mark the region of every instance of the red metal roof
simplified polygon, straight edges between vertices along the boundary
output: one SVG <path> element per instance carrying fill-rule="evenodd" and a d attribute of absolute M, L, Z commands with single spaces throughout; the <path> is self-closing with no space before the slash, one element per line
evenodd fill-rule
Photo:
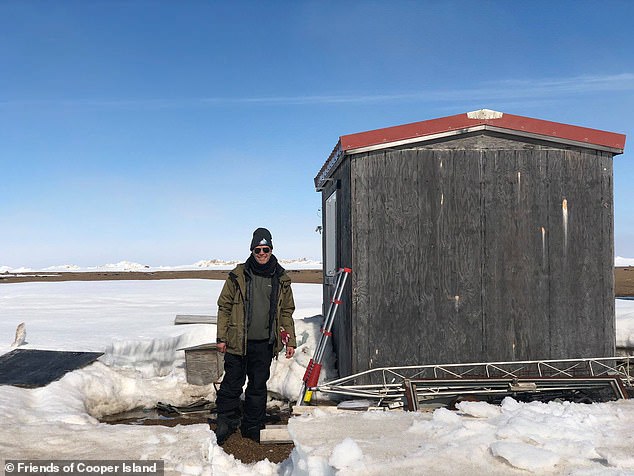
<path fill-rule="evenodd" d="M 625 143 L 625 135 L 582 127 L 502 113 L 500 118 L 469 118 L 467 114 L 462 114 L 359 133 L 341 136 L 341 147 L 345 151 L 414 138 L 423 139 L 427 136 L 462 130 L 468 128 L 485 125 L 507 130 L 511 134 L 518 132 L 528 133 L 555 139 L 560 139 L 609 148 L 622 150 Z M 485 117 L 484 113 L 478 117 Z"/>
<path fill-rule="evenodd" d="M 625 143 L 625 135 L 611 132 L 503 113 L 484 109 L 479 111 L 423 121 L 341 136 L 337 145 L 315 179 L 315 184 L 319 190 L 330 171 L 342 155 L 346 154 L 428 140 L 480 130 L 491 130 L 516 135 L 587 147 L 600 150 L 606 150 L 616 154 L 622 153 Z"/>

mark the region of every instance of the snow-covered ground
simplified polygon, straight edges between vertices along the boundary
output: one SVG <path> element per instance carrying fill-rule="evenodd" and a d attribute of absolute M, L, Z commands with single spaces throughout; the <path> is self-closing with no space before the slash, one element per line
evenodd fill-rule
<path fill-rule="evenodd" d="M 617 336 L 616 343 L 617 347 L 630 348 L 634 348 L 634 300 L 618 299 L 616 301 L 617 331 Z"/>
<path fill-rule="evenodd" d="M 634 266 L 634 258 L 626 258 L 618 256 L 616 257 L 615 258 L 615 266 L 619 267 Z"/>
<path fill-rule="evenodd" d="M 529 474 L 634 475 L 634 400 L 589 405 L 569 403 L 520 403 L 508 398 L 500 407 L 478 402 L 462 402 L 457 412 L 441 409 L 428 413 L 386 412 L 331 413 L 321 409 L 311 416 L 293 417 L 288 426 L 296 446 L 289 460 L 278 465 L 266 461 L 246 466 L 220 449 L 206 424 L 174 427 L 100 424 L 99 417 L 140 407 L 152 407 L 159 401 L 182 405 L 202 397 L 214 399 L 213 386 L 198 387 L 186 383 L 182 348 L 215 340 L 215 325 L 173 325 L 175 314 L 216 314 L 216 300 L 223 282 L 206 280 L 170 280 L 162 281 L 108 281 L 0 284 L 0 354 L 9 351 L 18 323 L 26 322 L 26 348 L 105 351 L 105 355 L 94 364 L 73 372 L 41 389 L 0 386 L 0 455 L 5 459 L 163 459 L 167 474 L 261 475 L 282 474 L 312 475 L 419 474 Z M 318 334 L 321 309 L 321 286 L 308 284 L 293 284 L 297 307 L 296 320 L 299 345 L 296 359 L 274 361 L 269 388 L 274 395 L 296 400 L 306 364 L 312 356 Z M 634 301 L 616 301 L 618 343 L 634 344 Z M 332 355 L 327 355 L 323 377 L 330 378 L 334 375 Z"/>

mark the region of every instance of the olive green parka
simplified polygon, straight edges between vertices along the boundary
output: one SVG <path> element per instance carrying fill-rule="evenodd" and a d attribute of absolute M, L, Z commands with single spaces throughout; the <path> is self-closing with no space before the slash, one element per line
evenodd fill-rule
<path fill-rule="evenodd" d="M 227 352 L 242 356 L 246 354 L 247 333 L 247 314 L 246 310 L 247 282 L 244 264 L 239 264 L 229 274 L 218 299 L 217 338 L 217 342 L 227 343 Z M 283 269 L 278 266 L 278 270 L 272 279 L 279 279 L 277 306 L 273 323 L 275 330 L 275 341 L 273 345 L 273 355 L 277 356 L 284 346 L 282 340 L 281 331 L 285 330 L 288 334 L 288 341 L 286 345 L 290 347 L 297 347 L 294 326 L 294 322 L 292 317 L 295 307 L 291 286 L 291 280 Z"/>

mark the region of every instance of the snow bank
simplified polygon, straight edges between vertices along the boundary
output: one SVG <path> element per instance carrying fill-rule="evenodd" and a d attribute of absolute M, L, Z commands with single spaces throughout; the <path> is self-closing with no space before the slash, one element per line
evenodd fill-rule
<path fill-rule="evenodd" d="M 154 405 L 159 401 L 181 406 L 202 398 L 214 398 L 214 386 L 192 386 L 186 382 L 182 347 L 215 340 L 215 325 L 173 326 L 175 314 L 213 314 L 222 281 L 174 280 L 162 281 L 3 284 L 0 299 L 0 335 L 8 351 L 18 322 L 27 322 L 27 347 L 72 350 L 98 350 L 106 353 L 98 362 L 69 374 L 43 388 L 33 389 L 0 386 L 0 454 L 9 459 L 162 459 L 168 475 L 383 475 L 388 474 L 489 475 L 564 474 L 587 475 L 634 475 L 633 446 L 634 400 L 587 405 L 571 403 L 520 403 L 507 397 L 499 407 L 480 402 L 460 402 L 455 412 L 442 408 L 432 412 L 333 412 L 317 409 L 314 414 L 291 418 L 288 429 L 296 445 L 288 461 L 277 465 L 266 460 L 247 466 L 224 452 L 207 425 L 169 427 L 103 424 L 98 419 L 105 415 Z M 319 336 L 321 301 L 321 285 L 294 285 L 298 341 L 297 358 L 274 360 L 269 387 L 274 397 L 296 400 L 305 366 L 312 355 Z M 617 320 L 620 336 L 630 321 L 630 301 L 617 302 Z M 326 353 L 322 378 L 334 377 L 334 356 Z"/>
<path fill-rule="evenodd" d="M 617 332 L 616 343 L 617 347 L 634 349 L 634 300 L 616 299 L 615 302 L 615 307 L 617 319 Z"/>
<path fill-rule="evenodd" d="M 620 267 L 630 266 L 634 266 L 634 258 L 625 258 L 618 256 L 616 257 L 615 258 L 615 266 Z"/>
<path fill-rule="evenodd" d="M 86 266 L 82 267 L 72 264 L 56 265 L 43 268 L 34 268 L 22 267 L 14 268 L 7 266 L 0 266 L 0 273 L 19 273 L 43 271 L 56 272 L 81 272 L 118 271 L 122 272 L 129 271 L 180 271 L 202 269 L 219 269 L 221 270 L 232 269 L 239 263 L 244 262 L 245 257 L 240 260 L 231 260 L 209 259 L 200 260 L 192 264 L 171 266 L 153 266 L 124 260 L 119 262 L 95 266 Z M 305 258 L 278 258 L 281 265 L 285 268 L 290 270 L 309 269 L 322 269 L 322 261 Z"/>
<path fill-rule="evenodd" d="M 214 259 L 208 260 L 202 260 L 194 263 L 193 267 L 204 268 L 209 268 L 213 269 L 224 268 L 232 268 L 240 262 L 236 260 L 228 261 Z"/>
<path fill-rule="evenodd" d="M 45 271 L 55 271 L 59 272 L 70 271 L 80 271 L 81 269 L 79 266 L 75 265 L 61 265 L 57 266 L 53 266 L 42 269 Z"/>
<path fill-rule="evenodd" d="M 215 341 L 215 326 L 202 324 L 179 326 L 173 324 L 175 314 L 215 314 L 217 310 L 215 302 L 224 282 L 201 280 L 169 280 L 165 281 L 117 281 L 2 284 L 0 314 L 1 354 L 8 351 L 18 323 L 26 321 L 27 335 L 25 348 L 97 351 L 105 352 L 98 362 L 69 374 L 43 388 L 31 389 L 0 386 L 0 452 L 5 458 L 44 459 L 161 459 L 165 461 L 166 474 L 273 475 L 292 467 L 290 461 L 282 466 L 265 461 L 252 465 L 244 465 L 218 447 L 214 436 L 207 425 L 179 426 L 175 427 L 110 425 L 98 422 L 101 417 L 140 408 L 154 407 L 158 401 L 182 406 L 202 398 L 215 399 L 214 386 L 193 386 L 186 383 L 184 353 L 181 348 Z M 321 311 L 321 285 L 292 284 L 297 308 L 298 359 L 281 358 L 273 362 L 270 388 L 277 398 L 296 399 L 304 369 L 300 364 L 314 350 L 320 319 L 313 316 Z M 332 353 L 326 355 L 325 377 L 334 375 Z"/>
<path fill-rule="evenodd" d="M 298 474 L 344 474 L 348 475 L 423 474 L 455 475 L 480 474 L 497 475 L 532 474 L 630 474 L 634 459 L 626 450 L 634 441 L 629 429 L 634 419 L 634 402 L 628 401 L 588 405 L 569 403 L 519 403 L 507 397 L 500 408 L 484 403 L 464 402 L 458 405 L 459 411 L 454 412 L 441 408 L 432 413 L 382 412 L 334 414 L 324 412 L 292 419 L 288 425 L 296 445 L 294 465 Z"/>

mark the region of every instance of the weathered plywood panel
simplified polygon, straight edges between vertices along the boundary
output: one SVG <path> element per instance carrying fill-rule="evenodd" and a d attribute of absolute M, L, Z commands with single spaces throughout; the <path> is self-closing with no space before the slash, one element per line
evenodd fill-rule
<path fill-rule="evenodd" d="M 441 258 L 442 254 L 439 250 L 439 222 L 444 205 L 443 184 L 447 182 L 440 177 L 445 173 L 442 164 L 442 157 L 438 157 L 434 150 L 418 150 L 417 155 L 419 192 L 417 205 L 418 211 L 418 217 L 416 223 L 418 230 L 417 270 L 416 274 L 419 287 L 417 313 L 417 319 L 413 322 L 412 335 L 417 336 L 419 348 L 417 354 L 419 358 L 418 364 L 428 364 L 437 362 L 435 355 L 440 344 L 444 341 L 446 332 L 444 328 L 440 305 L 440 301 L 447 300 L 442 291 L 442 279 L 438 272 L 441 266 Z"/>
<path fill-rule="evenodd" d="M 344 161 L 336 172 L 337 187 L 337 264 L 338 268 L 351 266 L 352 261 L 351 254 L 351 212 L 350 201 L 351 193 L 350 174 L 351 166 L 350 161 Z M 352 330 L 351 323 L 351 284 L 348 283 L 342 295 L 342 303 L 339 307 L 333 323 L 333 344 L 337 357 L 337 368 L 349 369 L 351 365 L 352 346 L 351 341 Z M 325 313 L 330 304 L 335 289 L 334 284 L 327 286 L 327 301 L 325 301 Z"/>
<path fill-rule="evenodd" d="M 352 267 L 353 262 L 352 255 L 352 218 L 351 195 L 351 161 L 345 161 L 342 165 L 341 176 L 341 186 L 338 192 L 338 206 L 340 218 L 338 235 L 339 245 L 339 267 Z M 342 295 L 342 303 L 338 311 L 333 328 L 337 347 L 337 368 L 349 369 L 352 364 L 352 289 L 353 285 L 352 280 L 348 279 Z"/>
<path fill-rule="evenodd" d="M 372 227 L 371 218 L 371 200 L 375 197 L 370 193 L 371 183 L 370 165 L 379 159 L 372 159 L 367 153 L 351 159 L 352 165 L 351 173 L 353 193 L 351 202 L 353 207 L 352 220 L 353 228 L 352 233 L 353 267 L 352 280 L 353 284 L 352 329 L 352 344 L 353 348 L 351 373 L 355 373 L 369 368 L 368 339 L 368 327 L 371 320 L 372 303 L 370 262 L 372 257 L 370 253 L 370 235 Z"/>
<path fill-rule="evenodd" d="M 389 305 L 394 288 L 390 284 L 390 270 L 386 269 L 387 255 L 391 246 L 385 239 L 391 225 L 386 216 L 386 198 L 385 175 L 391 169 L 392 165 L 388 165 L 386 155 L 383 151 L 369 156 L 367 160 L 369 173 L 368 189 L 369 199 L 368 203 L 369 237 L 366 243 L 368 259 L 368 288 L 370 305 L 367 318 L 363 330 L 359 329 L 360 334 L 364 336 L 363 345 L 359 348 L 360 356 L 359 363 L 362 368 L 371 368 L 383 366 L 384 362 L 377 359 L 375 354 L 381 346 L 385 346 L 387 340 L 385 336 L 393 332 L 394 322 L 394 311 Z M 383 338 L 377 335 L 377 328 L 384 327 Z M 388 352 L 391 346 L 380 349 Z"/>
<path fill-rule="evenodd" d="M 520 268 L 514 280 L 514 319 L 516 336 L 511 347 L 513 360 L 527 360 L 548 358 L 550 354 L 550 336 L 546 331 L 550 323 L 549 269 L 548 260 L 547 219 L 548 205 L 547 201 L 548 173 L 547 155 L 545 150 L 516 152 L 516 181 L 518 210 L 515 227 L 517 231 L 517 239 L 507 243 L 516 253 L 511 264 Z"/>
<path fill-rule="evenodd" d="M 436 152 L 439 160 L 441 187 L 441 205 L 437 223 L 438 253 L 436 272 L 439 278 L 440 286 L 438 290 L 436 313 L 439 326 L 442 330 L 441 343 L 433 357 L 439 356 L 444 362 L 461 362 L 477 360 L 482 354 L 481 332 L 482 326 L 481 299 L 481 249 L 480 184 L 480 172 L 479 153 L 475 151 L 441 151 Z"/>
<path fill-rule="evenodd" d="M 509 343 L 515 341 L 515 315 L 517 306 L 513 306 L 516 297 L 512 294 L 517 286 L 517 275 L 508 264 L 512 262 L 513 241 L 518 239 L 516 225 L 517 221 L 516 182 L 512 175 L 516 168 L 515 151 L 494 151 L 486 154 L 483 163 L 483 218 L 485 222 L 484 239 L 483 296 L 484 327 L 483 332 L 484 361 L 511 360 L 508 350 Z"/>
<path fill-rule="evenodd" d="M 418 353 L 418 338 L 411 333 L 412 325 L 418 318 L 417 306 L 419 286 L 416 280 L 418 264 L 418 228 L 416 224 L 418 217 L 418 185 L 416 151 L 388 151 L 383 154 L 383 159 L 373 163 L 372 175 L 373 181 L 372 193 L 376 195 L 371 215 L 373 229 L 370 241 L 370 262 L 373 286 L 372 291 L 376 304 L 371 310 L 373 317 L 370 326 L 369 362 L 372 367 L 412 363 Z M 398 352 L 394 345 L 398 340 Z"/>
<path fill-rule="evenodd" d="M 351 169 L 351 241 L 353 270 L 351 278 L 352 301 L 351 312 L 351 348 L 350 365 L 347 369 L 340 368 L 340 376 L 358 372 L 366 368 L 361 366 L 359 354 L 359 349 L 367 348 L 367 342 L 362 341 L 367 338 L 367 334 L 359 328 L 365 327 L 369 309 L 368 270 L 369 259 L 368 252 L 368 243 L 370 228 L 368 195 L 369 179 L 368 168 L 366 162 L 367 154 L 350 158 Z"/>
<path fill-rule="evenodd" d="M 369 157 L 370 190 L 369 211 L 370 228 L 371 233 L 367 243 L 369 261 L 368 266 L 369 278 L 370 308 L 365 330 L 366 337 L 365 346 L 361 351 L 366 369 L 385 365 L 375 356 L 380 350 L 389 351 L 390 347 L 378 349 L 385 345 L 389 340 L 384 337 L 394 332 L 394 309 L 390 306 L 391 296 L 395 291 L 393 284 L 390 279 L 390 270 L 386 269 L 387 261 L 387 256 L 392 245 L 386 241 L 387 234 L 392 225 L 387 218 L 387 195 L 385 175 L 394 165 L 388 165 L 385 152 L 381 152 Z M 377 335 L 379 327 L 383 327 L 383 338 Z"/>
<path fill-rule="evenodd" d="M 597 152 L 601 177 L 601 225 L 602 245 L 600 250 L 603 266 L 601 275 L 602 279 L 602 288 L 603 314 L 600 318 L 604 324 L 604 335 L 603 340 L 605 347 L 604 351 L 606 356 L 614 356 L 616 351 L 616 332 L 615 303 L 614 299 L 615 293 L 614 258 L 614 218 L 613 195 L 613 160 L 612 155 L 606 152 Z"/>
<path fill-rule="evenodd" d="M 547 358 L 550 352 L 549 326 L 547 270 L 548 262 L 545 235 L 547 227 L 546 161 L 544 151 L 499 150 L 484 153 L 483 168 L 484 175 L 483 188 L 484 252 L 483 271 L 484 353 L 484 359 L 489 361 L 524 360 Z"/>
<path fill-rule="evenodd" d="M 481 234 L 479 212 L 479 162 L 462 151 L 459 157 L 448 151 L 432 151 L 401 150 L 377 153 L 358 161 L 355 169 L 367 168 L 368 213 L 359 209 L 359 215 L 367 218 L 369 224 L 363 231 L 355 230 L 360 239 L 364 241 L 368 258 L 367 295 L 362 303 L 360 294 L 356 299 L 366 310 L 366 316 L 354 316 L 363 328 L 358 328 L 359 342 L 368 342 L 368 349 L 358 346 L 360 368 L 428 362 L 472 360 L 481 356 L 481 334 L 480 272 Z"/>
<path fill-rule="evenodd" d="M 551 333 L 553 358 L 571 358 L 587 356 L 598 357 L 606 354 L 606 335 L 604 322 L 596 322 L 604 317 L 604 281 L 602 277 L 606 272 L 604 255 L 601 251 L 606 244 L 601 231 L 603 224 L 602 177 L 601 166 L 594 153 L 563 150 L 548 153 L 550 185 L 549 191 L 550 233 L 549 239 L 550 255 Z"/>

